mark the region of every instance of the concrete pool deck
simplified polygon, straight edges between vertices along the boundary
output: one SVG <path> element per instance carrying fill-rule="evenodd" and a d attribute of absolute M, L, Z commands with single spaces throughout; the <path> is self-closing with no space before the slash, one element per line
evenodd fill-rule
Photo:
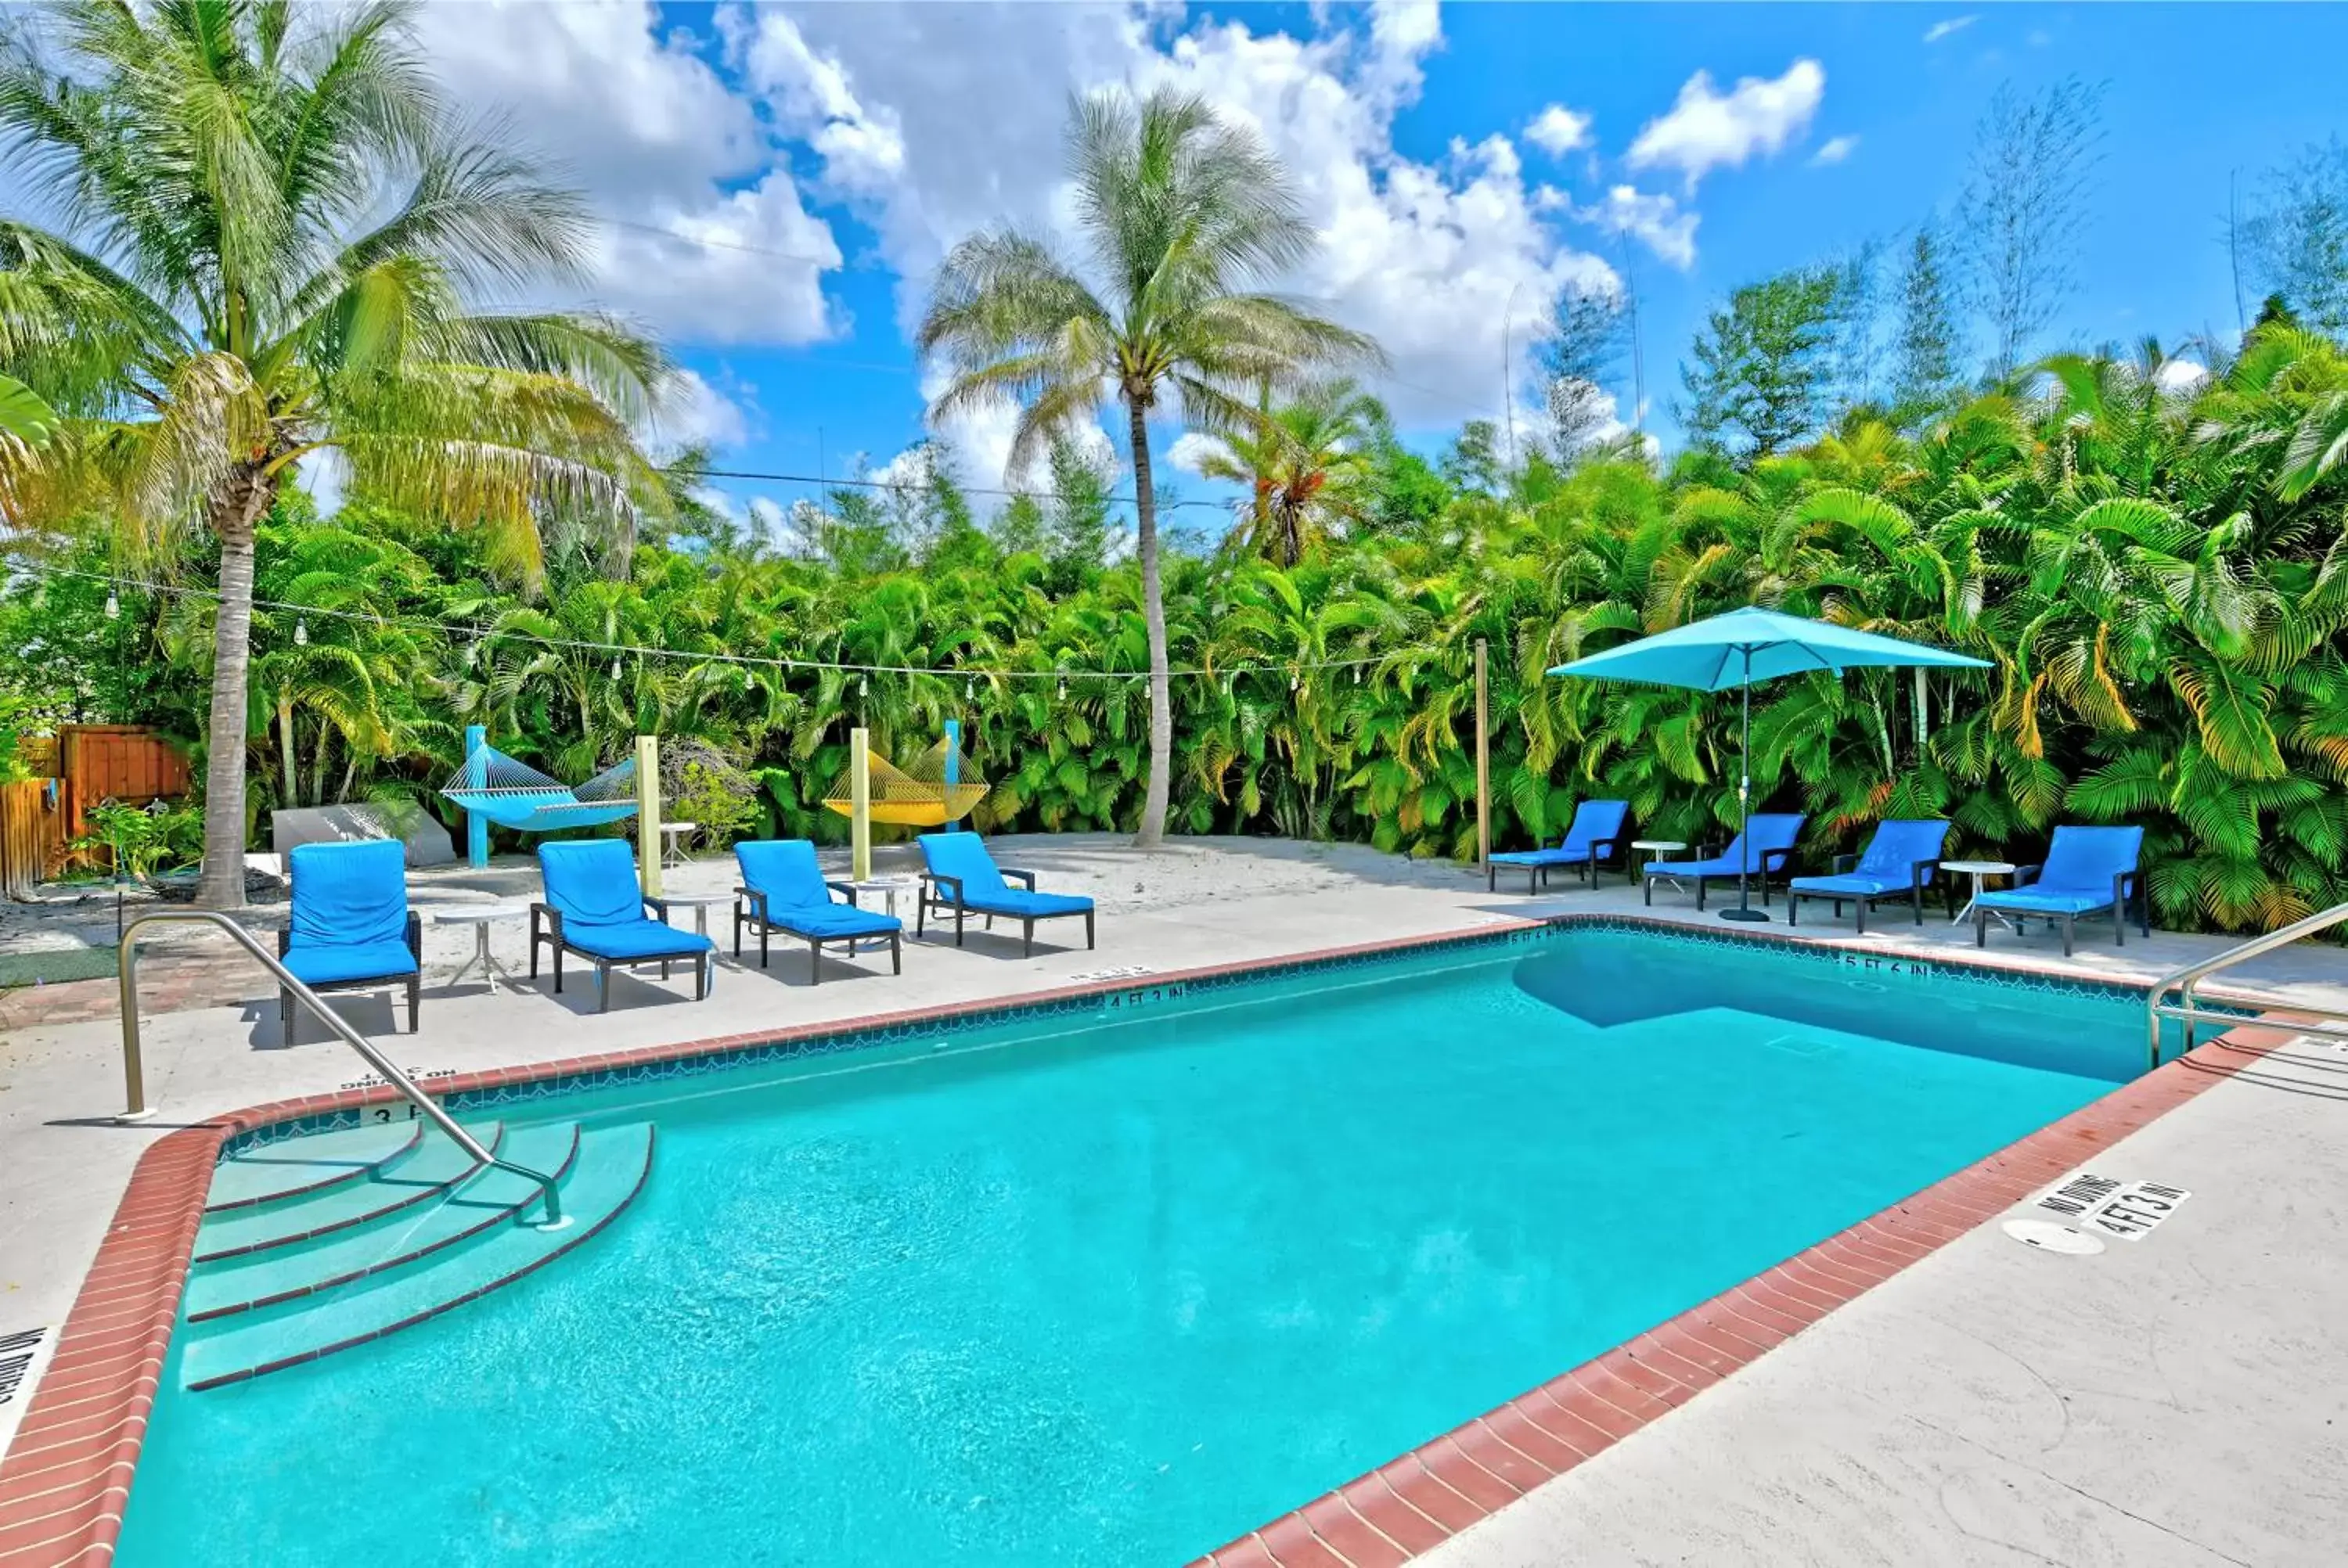
<path fill-rule="evenodd" d="M 2348 1523 L 2341 1405 L 2348 1400 L 2348 1339 L 2333 1327 L 2348 1271 L 2348 1222 L 2324 1201 L 2348 1173 L 2348 1056 L 2310 1044 L 2214 1085 L 2097 1157 L 2098 1173 L 2174 1182 L 2195 1196 L 2154 1235 L 2082 1259 L 2031 1251 L 1985 1225 L 1829 1314 L 1724 1383 L 1452 1536 L 1435 1562 L 2315 1563 Z M 430 934 L 423 1033 L 392 1035 L 386 1000 L 351 998 L 346 1013 L 416 1071 L 471 1071 L 1045 990 L 1137 965 L 1162 972 L 1450 931 L 1558 912 L 1639 913 L 1717 928 L 1716 917 L 1669 895 L 1645 911 L 1633 886 L 1525 899 L 1453 866 L 1415 865 L 1363 849 L 1247 840 L 1188 841 L 1145 857 L 1102 835 L 1000 841 L 1004 860 L 1039 868 L 1047 888 L 1094 893 L 1103 906 L 1097 952 L 1063 945 L 1073 933 L 1043 927 L 1034 958 L 1021 959 L 1015 936 L 909 944 L 901 980 L 877 958 L 827 965 L 823 985 L 808 986 L 804 947 L 778 946 L 771 973 L 726 965 L 708 1002 L 692 1003 L 689 981 L 616 980 L 613 1012 L 595 1015 L 592 979 L 575 979 L 561 998 L 444 983 L 472 948 L 468 928 Z M 150 1123 L 121 1126 L 118 1030 L 110 1020 L 17 1025 L 0 1046 L 0 1336 L 61 1323 L 140 1153 L 169 1129 L 242 1106 L 333 1090 L 362 1076 L 359 1064 L 313 1024 L 290 1049 L 278 1039 L 274 998 L 256 973 L 245 1005 L 161 1013 L 146 1023 Z M 1813 905 L 1793 936 L 1890 955 L 1913 953 L 2137 981 L 2220 948 L 2221 941 L 2163 935 L 2116 948 L 2104 923 L 2087 927 L 2069 965 L 2053 938 L 1994 933 L 1987 956 L 1939 917 L 1920 931 L 1884 908 L 1865 939 Z M 2302 947 L 2237 970 L 2228 989 L 2275 1002 L 2348 1006 L 2348 954 Z M 535 873 L 522 863 L 418 875 L 417 904 L 530 895 Z M 734 880 L 729 860 L 671 873 L 671 892 L 721 892 Z M 499 959 L 525 971 L 520 926 L 493 929 Z M 34 1392 L 26 1385 L 0 1408 L 0 1441 Z M 1278 1560 L 1359 1562 L 1319 1545 Z"/>

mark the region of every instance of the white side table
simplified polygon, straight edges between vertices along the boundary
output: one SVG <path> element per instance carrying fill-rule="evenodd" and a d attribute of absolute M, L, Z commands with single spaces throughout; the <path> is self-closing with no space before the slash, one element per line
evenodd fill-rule
<path fill-rule="evenodd" d="M 684 849 L 685 840 L 699 830 L 700 824 L 688 821 L 662 822 L 659 828 L 663 837 L 662 866 L 666 868 L 683 866 L 686 860 Z"/>
<path fill-rule="evenodd" d="M 1952 925 L 1962 923 L 1972 912 L 1984 888 L 1984 878 L 1994 876 L 2013 876 L 2019 867 L 2013 863 L 1986 860 L 1944 860 L 1939 863 L 1941 869 L 1954 874 L 1970 874 L 1972 882 L 1972 896 L 1952 921 Z M 1992 910 L 1992 915 L 2009 928 L 2013 928 L 2002 916 Z"/>
<path fill-rule="evenodd" d="M 663 903 L 669 907 L 690 907 L 694 910 L 696 934 L 706 936 L 707 913 L 710 907 L 728 905 L 733 902 L 734 895 L 727 893 L 663 895 Z"/>
<path fill-rule="evenodd" d="M 1686 849 L 1685 842 L 1656 839 L 1639 839 L 1632 841 L 1631 846 L 1633 851 L 1643 850 L 1650 852 L 1648 869 L 1652 869 L 1663 855 Z M 1671 882 L 1674 889 L 1684 890 L 1677 878 L 1666 876 L 1665 879 Z"/>
<path fill-rule="evenodd" d="M 898 901 L 901 896 L 919 897 L 922 884 L 919 876 L 901 875 L 880 876 L 846 883 L 860 895 L 860 907 L 869 907 L 861 903 L 864 896 L 878 893 L 883 900 L 886 913 L 894 917 L 899 916 Z M 860 943 L 851 943 L 851 952 L 860 949 Z"/>
<path fill-rule="evenodd" d="M 452 986 L 478 965 L 492 991 L 500 975 L 510 982 L 519 977 L 492 958 L 489 928 L 495 922 L 527 918 L 530 906 L 515 903 L 437 906 L 427 910 L 435 926 L 471 925 L 476 930 L 475 952 L 449 979 Z"/>

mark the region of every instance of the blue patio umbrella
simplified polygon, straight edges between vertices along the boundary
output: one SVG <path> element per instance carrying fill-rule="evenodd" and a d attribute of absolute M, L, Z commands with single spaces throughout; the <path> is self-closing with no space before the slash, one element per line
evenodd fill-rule
<path fill-rule="evenodd" d="M 1750 687 L 1755 682 L 1819 671 L 1837 672 L 1858 667 L 1989 668 L 1989 661 L 1944 650 L 1750 606 L 1683 626 L 1550 669 L 1549 675 L 1622 681 L 1710 692 L 1738 688 L 1744 691 L 1740 756 L 1740 835 L 1749 811 Z M 1766 913 L 1751 908 L 1744 865 L 1739 863 L 1739 906 L 1721 912 L 1725 919 L 1767 920 Z"/>

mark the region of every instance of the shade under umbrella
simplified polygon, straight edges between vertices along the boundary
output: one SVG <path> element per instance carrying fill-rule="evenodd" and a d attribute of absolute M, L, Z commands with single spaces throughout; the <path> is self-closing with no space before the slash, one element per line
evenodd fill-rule
<path fill-rule="evenodd" d="M 1549 675 L 1622 681 L 1702 691 L 1744 690 L 1740 748 L 1740 836 L 1749 812 L 1750 685 L 1755 682 L 1803 673 L 1867 667 L 1989 668 L 1988 661 L 1925 645 L 1750 606 L 1704 620 L 1550 669 Z M 1745 866 L 1739 863 L 1739 906 L 1723 911 L 1724 919 L 1765 920 L 1767 915 L 1750 907 Z"/>

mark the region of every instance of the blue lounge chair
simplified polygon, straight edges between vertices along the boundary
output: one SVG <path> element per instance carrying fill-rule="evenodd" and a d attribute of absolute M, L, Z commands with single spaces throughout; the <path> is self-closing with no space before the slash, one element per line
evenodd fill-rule
<path fill-rule="evenodd" d="M 577 953 L 593 962 L 599 988 L 598 1012 L 609 1009 L 611 968 L 615 965 L 629 968 L 657 961 L 666 979 L 673 961 L 691 961 L 695 967 L 697 1000 L 708 995 L 716 944 L 705 935 L 677 930 L 665 924 L 666 904 L 641 893 L 633 851 L 620 839 L 543 843 L 538 850 L 546 897 L 531 905 L 530 975 L 537 978 L 541 944 L 552 947 L 554 991 L 562 991 L 564 952 Z M 648 918 L 647 908 L 664 918 Z"/>
<path fill-rule="evenodd" d="M 1696 884 L 1699 912 L 1704 908 L 1706 883 L 1711 880 L 1735 881 L 1745 874 L 1758 883 L 1764 906 L 1768 902 L 1768 876 L 1784 871 L 1807 816 L 1801 814 L 1766 814 L 1750 816 L 1745 831 L 1736 835 L 1719 856 L 1697 861 L 1649 863 L 1644 871 L 1643 900 L 1651 906 L 1656 878 L 1693 878 Z"/>
<path fill-rule="evenodd" d="M 1041 919 L 1081 915 L 1085 921 L 1087 950 L 1095 947 L 1095 902 L 1086 897 L 1036 892 L 1035 872 L 997 866 L 978 834 L 963 832 L 920 835 L 918 840 L 926 866 L 917 907 L 917 936 L 923 933 L 928 911 L 953 912 L 956 946 L 963 946 L 966 913 L 986 915 L 990 927 L 995 916 L 1021 920 L 1023 927 L 1023 957 L 1032 953 L 1035 924 Z M 1004 879 L 1017 879 L 1025 886 L 1012 887 Z"/>
<path fill-rule="evenodd" d="M 1805 897 L 1831 899 L 1838 918 L 1843 900 L 1856 905 L 1858 934 L 1865 935 L 1869 904 L 1878 899 L 1905 897 L 1910 903 L 1916 925 L 1923 925 L 1923 890 L 1933 878 L 1951 825 L 1947 820 L 1888 820 L 1880 823 L 1862 854 L 1838 856 L 1832 875 L 1793 877 L 1789 883 L 1788 925 L 1797 924 L 1799 902 Z"/>
<path fill-rule="evenodd" d="M 811 953 L 810 984 L 819 983 L 822 946 L 826 943 L 844 944 L 852 956 L 860 939 L 887 939 L 891 955 L 892 973 L 901 974 L 901 924 L 896 917 L 858 907 L 855 887 L 845 882 L 826 880 L 821 874 L 813 845 L 808 840 L 742 841 L 734 846 L 742 877 L 734 908 L 734 954 L 740 958 L 745 924 L 754 927 L 759 935 L 761 968 L 767 968 L 769 934 L 777 931 L 808 941 Z M 835 891 L 846 897 L 846 904 L 833 902 Z"/>
<path fill-rule="evenodd" d="M 408 907 L 405 877 L 406 846 L 396 839 L 300 845 L 289 854 L 292 906 L 290 924 L 279 932 L 278 953 L 283 966 L 313 991 L 348 991 L 405 983 L 411 1034 L 417 1030 L 420 999 L 420 917 Z M 286 1041 L 293 1039 L 294 999 L 291 990 L 281 988 L 281 1020 Z"/>
<path fill-rule="evenodd" d="M 1556 847 L 1492 855 L 1488 868 L 1488 890 L 1496 890 L 1498 869 L 1502 866 L 1527 870 L 1529 896 L 1545 880 L 1551 866 L 1572 866 L 1595 887 L 1600 865 L 1619 854 L 1629 807 L 1623 801 L 1585 800 L 1578 804 L 1571 823 Z"/>
<path fill-rule="evenodd" d="M 2056 826 L 2044 863 L 2018 868 L 2012 889 L 1983 893 L 1973 903 L 1977 946 L 1985 947 L 1988 918 L 1993 911 L 2061 922 L 2065 957 L 2074 954 L 2074 922 L 2080 917 L 2107 912 L 2114 917 L 2116 943 L 2124 947 L 2127 907 L 2132 897 L 2137 902 L 2140 931 L 2148 938 L 2149 929 L 2146 891 L 2138 870 L 2143 834 L 2141 827 Z"/>

